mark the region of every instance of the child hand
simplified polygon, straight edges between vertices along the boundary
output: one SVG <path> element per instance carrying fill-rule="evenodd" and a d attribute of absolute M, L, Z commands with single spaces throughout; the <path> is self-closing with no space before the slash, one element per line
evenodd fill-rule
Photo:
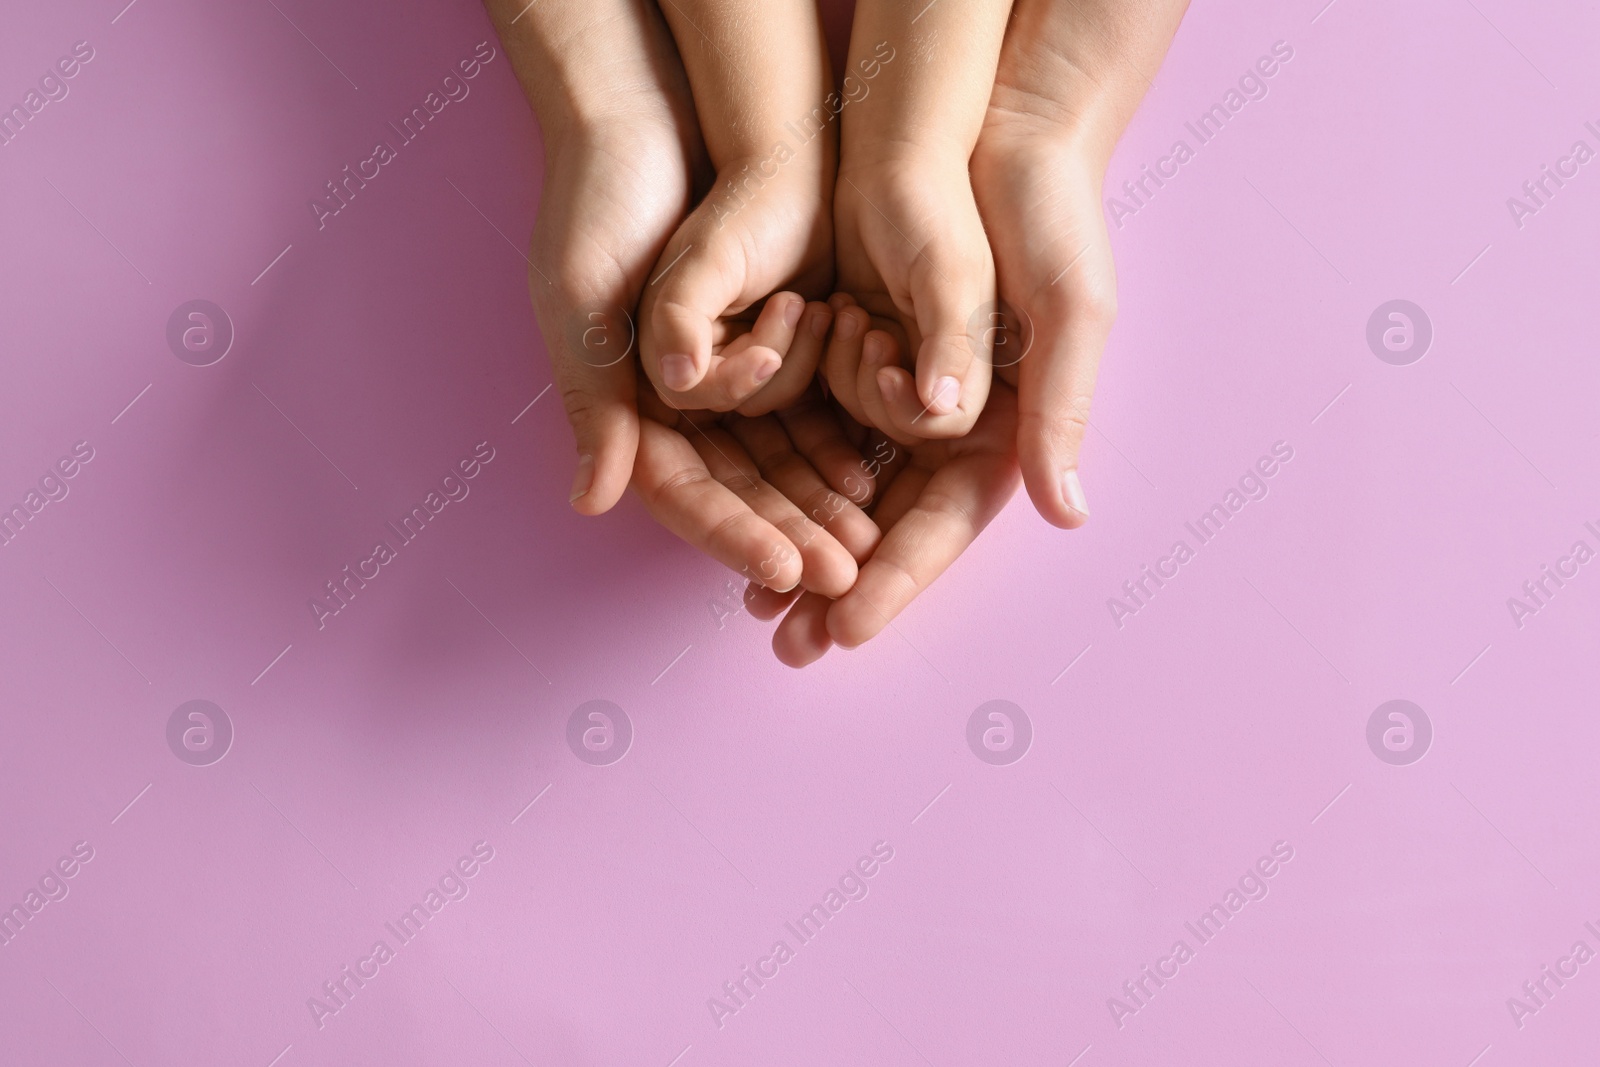
<path fill-rule="evenodd" d="M 961 156 L 953 159 L 899 158 L 863 168 L 846 161 L 837 190 L 838 284 L 856 310 L 836 325 L 836 336 L 845 343 L 831 345 L 824 369 L 830 388 L 853 417 L 905 443 L 963 434 L 972 428 L 988 396 L 991 371 L 980 312 L 995 300 L 995 265 Z"/>
<path fill-rule="evenodd" d="M 687 71 L 705 144 L 718 174 L 710 191 L 669 240 L 645 289 L 640 310 L 641 363 L 662 399 L 671 406 L 761 414 L 795 401 L 810 381 L 830 315 L 824 305 L 807 306 L 790 288 L 811 296 L 827 293 L 832 275 L 832 196 L 837 134 L 832 122 L 815 125 L 805 120 L 822 102 L 831 83 L 818 14 L 810 0 L 681 0 L 663 6 Z M 751 34 L 751 19 L 758 17 L 763 33 Z"/>
<path fill-rule="evenodd" d="M 856 418 L 904 442 L 961 435 L 972 428 L 987 398 L 991 378 L 986 313 L 995 303 L 995 267 L 967 171 L 994 81 L 1010 0 L 969 0 L 939 5 L 902 4 L 895 0 L 858 0 L 850 48 L 852 63 L 877 72 L 870 93 L 843 110 L 840 174 L 835 193 L 838 288 L 851 294 L 874 328 L 850 334 L 860 320 L 839 323 L 864 360 L 828 360 L 827 379 L 840 403 Z"/>

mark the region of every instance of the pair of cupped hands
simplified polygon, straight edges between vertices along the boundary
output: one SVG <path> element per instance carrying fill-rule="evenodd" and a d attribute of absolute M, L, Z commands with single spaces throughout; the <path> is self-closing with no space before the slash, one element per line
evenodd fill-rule
<path fill-rule="evenodd" d="M 1106 163 L 1182 16 L 1185 0 L 857 0 L 846 67 L 836 82 L 814 0 L 487 0 L 491 15 L 542 126 L 546 170 L 530 257 L 531 296 L 578 447 L 571 505 L 586 516 L 608 511 L 630 484 L 660 523 L 750 580 L 743 602 L 753 617 L 779 618 L 772 645 L 781 661 L 795 667 L 874 638 L 968 547 L 1024 481 L 1038 513 L 1057 527 L 1077 528 L 1089 515 L 1078 464 L 1097 367 L 1114 315 L 1114 272 L 1099 194 Z"/>

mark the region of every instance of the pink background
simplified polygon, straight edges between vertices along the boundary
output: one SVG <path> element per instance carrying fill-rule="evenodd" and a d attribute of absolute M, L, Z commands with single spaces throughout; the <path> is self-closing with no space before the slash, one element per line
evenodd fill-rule
<path fill-rule="evenodd" d="M 0 906 L 11 907 L 79 840 L 95 854 L 0 952 L 0 1061 L 9 1064 L 935 1064 L 1556 1064 L 1600 1047 L 1600 962 L 1589 962 L 1519 1027 L 1506 1002 L 1600 926 L 1595 653 L 1600 567 L 1589 563 L 1519 629 L 1505 603 L 1600 521 L 1593 317 L 1600 164 L 1589 164 L 1519 230 L 1504 202 L 1600 121 L 1593 6 L 1470 0 L 1197 4 L 1110 170 L 1108 192 L 1153 162 L 1277 40 L 1295 53 L 1254 100 L 1115 233 L 1123 308 L 1106 360 L 1082 468 L 1096 517 L 1077 534 L 1048 529 L 1020 496 L 964 558 L 877 643 L 793 673 L 771 658 L 766 624 L 716 614 L 729 574 L 656 527 L 633 499 L 596 521 L 565 507 L 573 450 L 526 297 L 522 248 L 540 188 L 537 129 L 500 51 L 471 86 L 320 232 L 306 205 L 493 31 L 477 6 L 193 0 L 10 2 L 0 14 L 0 103 L 21 98 L 80 39 L 96 56 L 0 155 L 0 505 L 12 506 L 80 439 L 95 456 L 0 555 Z M 470 490 L 319 633 L 306 603 L 483 439 L 496 451 Z M 1295 454 L 1252 501 L 1121 629 L 1106 604 L 1280 440 Z M 495 858 L 320 1029 L 307 1002 L 372 944 L 479 840 Z M 238 335 L 220 363 L 190 367 L 167 349 L 168 315 L 195 297 L 222 305 Z M 219 704 L 237 733 L 223 761 L 191 767 L 167 747 L 168 716 L 192 698 Z M 1435 339 L 1420 362 L 1389 366 L 1366 346 L 1367 317 L 1395 297 L 1425 308 Z M 1367 717 L 1395 697 L 1423 707 L 1435 733 L 1425 759 L 1394 767 L 1367 747 Z M 593 698 L 621 706 L 636 734 L 624 760 L 582 763 L 565 742 L 568 715 Z M 1015 702 L 1034 728 L 1024 759 L 993 767 L 967 748 L 967 717 L 994 698 Z M 1204 947 L 1184 929 L 1281 840 L 1294 858 Z M 809 945 L 785 930 L 880 840 L 894 855 Z M 796 954 L 720 1029 L 706 1003 L 782 938 Z M 1120 1027 L 1107 1002 L 1182 938 L 1195 955 Z"/>

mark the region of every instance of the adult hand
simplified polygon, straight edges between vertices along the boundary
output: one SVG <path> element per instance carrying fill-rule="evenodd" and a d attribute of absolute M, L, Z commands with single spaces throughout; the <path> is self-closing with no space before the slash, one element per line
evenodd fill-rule
<path fill-rule="evenodd" d="M 756 618 L 774 618 L 787 611 L 773 636 L 774 652 L 788 666 L 801 667 L 823 656 L 834 643 L 850 649 L 872 639 L 953 563 L 1011 498 L 1021 480 L 1016 465 L 1016 397 L 1005 383 L 996 383 L 972 431 L 959 438 L 924 441 L 908 448 L 866 431 L 839 409 L 830 416 L 862 454 L 871 457 L 859 471 L 874 480 L 857 493 L 858 484 L 838 482 L 858 500 L 871 492 L 865 511 L 882 536 L 867 556 L 855 551 L 860 564 L 859 576 L 844 595 L 834 600 L 816 591 L 752 589 L 746 604 Z M 856 551 L 866 540 L 845 540 Z"/>
<path fill-rule="evenodd" d="M 534 305 L 577 443 L 579 458 L 572 494 L 573 508 L 590 516 L 610 509 L 631 481 L 657 518 L 679 535 L 754 580 L 786 588 L 816 588 L 838 595 L 855 580 L 855 559 L 829 534 L 821 534 L 773 486 L 750 475 L 752 461 L 718 429 L 666 408 L 645 384 L 646 411 L 652 415 L 642 426 L 638 406 L 639 365 L 633 315 L 652 267 L 711 174 L 682 65 L 659 11 L 651 0 L 592 0 L 584 5 L 525 5 L 519 0 L 488 0 L 508 55 L 541 121 L 547 170 L 532 242 L 529 281 Z M 808 328 L 795 338 L 799 360 L 815 363 L 821 342 Z M 776 483 L 798 493 L 806 486 L 803 472 L 780 463 Z M 716 343 L 738 344 L 741 326 L 719 327 Z"/>
<path fill-rule="evenodd" d="M 578 512 L 592 516 L 610 509 L 630 483 L 638 444 L 636 308 L 651 268 L 711 174 L 684 71 L 670 34 L 653 0 L 593 0 L 581 5 L 527 5 L 521 0 L 488 0 L 488 8 L 513 66 L 540 120 L 545 154 L 545 178 L 531 244 L 529 282 L 531 297 L 579 452 L 570 501 Z"/>
<path fill-rule="evenodd" d="M 1039 513 L 1054 525 L 1073 529 L 1088 520 L 1088 506 L 1077 468 L 1099 361 L 1116 314 L 1115 272 L 1099 194 L 1105 169 L 1116 142 L 1149 83 L 1184 12 L 1187 0 L 1155 0 L 1131 5 L 1122 0 L 1018 0 L 1003 46 L 990 106 L 971 163 L 973 187 L 995 256 L 1000 296 L 1016 316 L 1005 321 L 995 359 L 996 373 L 1018 388 L 1018 453 L 1027 489 Z"/>
<path fill-rule="evenodd" d="M 844 490 L 864 502 L 871 498 L 874 479 L 813 385 L 797 403 L 774 414 L 752 417 L 675 410 L 641 385 L 642 435 L 632 484 L 654 517 L 680 537 L 751 580 L 747 600 L 763 592 L 798 595 L 804 589 L 824 598 L 845 596 L 857 582 L 857 561 L 868 558 L 878 543 L 878 530 Z"/>

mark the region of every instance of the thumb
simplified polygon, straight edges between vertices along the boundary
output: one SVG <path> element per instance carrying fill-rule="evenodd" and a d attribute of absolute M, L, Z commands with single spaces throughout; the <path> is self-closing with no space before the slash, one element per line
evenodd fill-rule
<path fill-rule="evenodd" d="M 704 247 L 697 252 L 694 241 L 684 240 L 682 230 L 678 239 L 670 241 L 646 286 L 641 309 L 645 338 L 641 352 L 642 364 L 649 378 L 664 394 L 690 392 L 702 381 L 710 368 L 714 321 L 728 304 L 723 273 Z"/>
<path fill-rule="evenodd" d="M 633 320 L 621 307 L 608 311 L 569 310 L 553 315 L 565 321 L 549 322 L 544 335 L 560 339 L 550 350 L 553 375 L 575 438 L 578 458 L 569 501 L 579 514 L 598 515 L 612 508 L 629 486 L 638 445 L 639 421 L 636 405 L 636 330 Z M 550 317 L 541 312 L 542 325 Z"/>
<path fill-rule="evenodd" d="M 1033 348 L 1018 365 L 1018 457 L 1028 492 L 1038 512 L 1054 526 L 1071 529 L 1084 525 L 1090 513 L 1078 468 L 1099 362 L 1116 313 L 1113 284 L 1084 284 L 1066 288 L 1047 287 L 1032 302 Z"/>
<path fill-rule="evenodd" d="M 914 376 L 895 366 L 879 372 L 880 387 L 890 421 L 904 437 L 947 438 L 962 436 L 972 429 L 988 397 L 993 369 L 986 351 L 982 359 L 974 327 L 978 309 L 995 305 L 996 274 L 986 235 L 975 224 L 976 238 L 963 243 L 942 239 L 927 246 L 911 273 L 909 282 L 918 336 Z"/>
<path fill-rule="evenodd" d="M 732 410 L 758 392 L 781 365 L 781 352 L 757 344 L 725 351 L 714 357 L 713 344 L 724 340 L 722 320 L 731 309 L 749 302 L 744 292 L 747 267 L 743 243 L 721 228 L 726 216 L 719 202 L 709 201 L 695 212 L 669 243 L 644 291 L 641 306 L 641 365 L 663 399 L 678 409 Z"/>

